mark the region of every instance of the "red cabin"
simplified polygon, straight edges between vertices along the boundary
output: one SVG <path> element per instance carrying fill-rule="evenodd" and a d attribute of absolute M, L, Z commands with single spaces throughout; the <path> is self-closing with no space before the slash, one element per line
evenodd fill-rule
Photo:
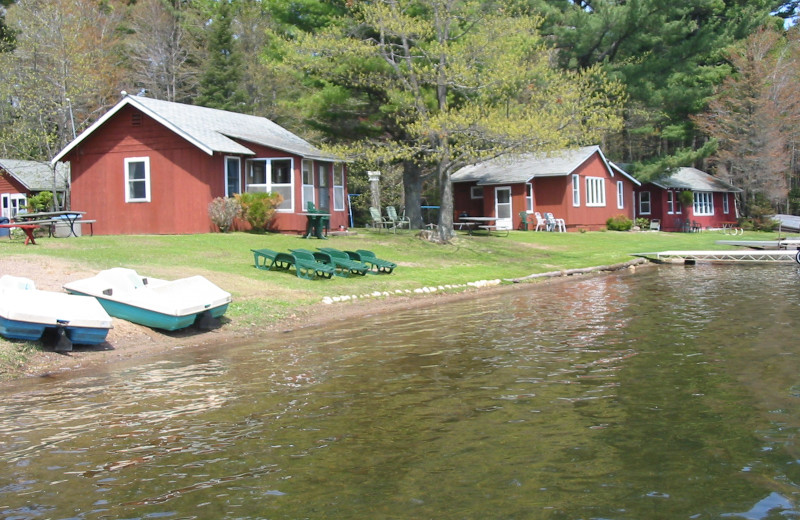
<path fill-rule="evenodd" d="M 0 201 L 2 210 L 0 216 L 10 219 L 26 206 L 28 198 L 47 190 L 55 195 L 59 201 L 63 201 L 68 189 L 68 177 L 65 166 L 61 164 L 54 169 L 46 162 L 6 159 L 0 159 Z"/>
<path fill-rule="evenodd" d="M 521 226 L 522 218 L 520 214 L 551 213 L 558 219 L 564 219 L 567 230 L 605 230 L 607 219 L 621 215 L 633 220 L 634 216 L 634 187 L 639 186 L 639 182 L 605 157 L 598 145 L 576 149 L 563 150 L 549 154 L 527 154 L 498 158 L 465 167 L 453 174 L 455 220 L 461 215 L 496 217 L 498 228 L 515 229 Z"/>
<path fill-rule="evenodd" d="M 207 210 L 212 199 L 244 192 L 279 192 L 284 199 L 277 211 L 272 228 L 282 232 L 303 232 L 308 222 L 303 213 L 312 201 L 317 208 L 329 210 L 331 228 L 348 225 L 345 165 L 340 159 L 324 152 L 266 118 L 202 107 L 126 95 L 123 99 L 56 156 L 52 162 L 69 161 L 71 168 L 71 208 L 86 212 L 87 217 L 96 220 L 95 234 L 188 234 L 215 231 Z"/>
<path fill-rule="evenodd" d="M 735 195 L 742 190 L 695 168 L 684 167 L 678 169 L 669 176 L 645 184 L 637 189 L 637 216 L 659 222 L 660 229 L 666 231 L 687 231 L 708 228 L 721 228 L 727 225 L 736 225 L 738 214 Z M 692 192 L 692 204 L 686 208 L 681 202 L 681 192 Z"/>

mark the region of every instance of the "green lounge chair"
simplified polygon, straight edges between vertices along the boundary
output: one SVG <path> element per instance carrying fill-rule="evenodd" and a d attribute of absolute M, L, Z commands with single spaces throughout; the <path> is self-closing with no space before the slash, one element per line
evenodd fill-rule
<path fill-rule="evenodd" d="M 314 254 L 306 250 L 292 250 L 291 254 L 294 259 L 294 263 L 296 271 L 296 275 L 301 278 L 312 280 L 318 277 L 329 279 L 335 274 L 335 267 L 322 263 L 315 258 Z"/>
<path fill-rule="evenodd" d="M 359 249 L 355 251 L 344 251 L 349 255 L 351 259 L 359 261 L 370 266 L 377 273 L 390 274 L 397 265 L 396 263 L 389 261 L 377 258 L 373 252 L 368 250 Z"/>
<path fill-rule="evenodd" d="M 392 229 L 395 230 L 404 226 L 408 229 L 410 229 L 410 218 L 403 216 L 404 217 L 399 217 L 395 207 L 393 206 L 387 206 L 386 209 L 388 218 L 392 225 Z"/>
<path fill-rule="evenodd" d="M 345 252 L 333 248 L 317 248 L 320 253 L 327 256 L 326 263 L 333 265 L 337 268 L 337 275 L 342 276 L 358 275 L 362 276 L 372 272 L 369 265 L 353 259 Z"/>
<path fill-rule="evenodd" d="M 383 229 L 392 224 L 391 220 L 383 218 L 380 213 L 378 209 L 374 207 L 369 207 L 369 210 L 372 221 L 373 228 L 377 228 L 379 231 Z"/>
<path fill-rule="evenodd" d="M 290 255 L 286 253 L 278 252 L 268 249 L 251 249 L 254 256 L 254 264 L 256 268 L 264 270 L 289 270 L 294 263 L 294 258 Z"/>

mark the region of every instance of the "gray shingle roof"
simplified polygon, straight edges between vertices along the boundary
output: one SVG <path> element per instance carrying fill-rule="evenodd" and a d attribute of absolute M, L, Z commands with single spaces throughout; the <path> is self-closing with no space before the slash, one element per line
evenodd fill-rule
<path fill-rule="evenodd" d="M 743 191 L 707 173 L 692 167 L 681 167 L 670 176 L 651 182 L 655 185 L 663 189 L 688 189 L 694 191 L 721 192 L 728 192 L 737 193 Z"/>
<path fill-rule="evenodd" d="M 53 172 L 47 162 L 7 159 L 0 158 L 0 170 L 7 172 L 20 182 L 28 190 L 33 192 L 46 191 L 53 191 Z M 66 165 L 60 164 L 56 166 L 56 182 L 58 190 L 65 190 L 67 185 L 67 169 Z"/>
<path fill-rule="evenodd" d="M 233 139 L 236 139 L 265 146 L 312 159 L 333 160 L 337 158 L 322 151 L 306 141 L 266 118 L 203 107 L 170 102 L 143 97 L 126 95 L 123 99 L 56 156 L 53 161 L 61 160 L 68 152 L 125 106 L 129 105 L 137 108 L 209 154 L 216 152 L 243 155 L 255 155 L 254 151 Z"/>
<path fill-rule="evenodd" d="M 638 185 L 639 183 L 619 167 L 606 160 L 598 145 L 579 148 L 562 150 L 546 154 L 522 154 L 510 156 L 504 156 L 461 168 L 451 176 L 453 182 L 475 182 L 479 185 L 489 185 L 528 182 L 535 177 L 567 176 L 571 174 L 595 153 L 599 153 L 603 161 L 613 170 L 620 173 Z"/>

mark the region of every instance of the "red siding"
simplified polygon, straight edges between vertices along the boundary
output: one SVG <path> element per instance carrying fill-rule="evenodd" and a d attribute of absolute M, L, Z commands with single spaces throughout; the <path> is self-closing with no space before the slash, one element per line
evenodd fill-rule
<path fill-rule="evenodd" d="M 175 234 L 206 233 L 214 230 L 208 215 L 208 204 L 215 198 L 225 195 L 224 155 L 220 154 L 209 155 L 159 123 L 127 105 L 88 137 L 64 159 L 71 162 L 72 180 L 72 209 L 88 212 L 86 218 L 96 220 L 95 234 Z M 149 157 L 151 190 L 150 202 L 125 202 L 125 158 Z M 300 179 L 301 157 L 249 143 L 243 143 L 260 158 L 290 157 L 294 159 L 295 212 L 303 211 L 300 205 L 302 187 Z M 298 232 L 305 229 L 306 221 L 304 216 L 291 213 L 278 213 L 274 221 L 274 228 L 281 231 Z M 347 225 L 347 211 L 332 214 L 331 226 Z M 243 174 L 246 157 L 241 157 Z"/>
<path fill-rule="evenodd" d="M 534 210 L 542 213 L 551 212 L 558 218 L 565 219 L 568 230 L 584 229 L 591 230 L 605 229 L 607 220 L 620 214 L 633 219 L 633 198 L 634 182 L 618 173 L 612 176 L 599 154 L 595 153 L 568 176 L 535 177 L 533 181 Z M 494 215 L 494 186 L 484 186 L 483 206 L 477 206 L 469 198 L 469 187 L 475 183 L 456 183 L 454 187 L 454 199 L 455 217 L 465 210 L 472 215 L 480 214 L 490 216 Z M 605 194 L 605 206 L 599 207 L 586 206 L 586 177 L 604 178 Z M 518 228 L 521 222 L 519 212 L 526 210 L 526 192 L 524 183 L 507 184 L 512 188 L 512 212 L 514 228 Z M 580 206 L 573 206 L 572 197 L 572 173 L 580 176 Z M 617 208 L 617 181 L 623 181 L 623 208 Z"/>
<path fill-rule="evenodd" d="M 721 228 L 723 222 L 733 222 L 737 220 L 735 209 L 735 193 L 716 192 L 712 193 L 713 201 L 713 215 L 695 215 L 693 206 L 681 207 L 676 201 L 672 214 L 669 210 L 667 190 L 661 188 L 653 184 L 646 184 L 637 190 L 637 205 L 640 191 L 647 191 L 651 193 L 652 208 L 651 213 L 639 215 L 637 206 L 637 216 L 651 219 L 660 219 L 662 231 L 682 231 L 686 229 L 685 222 L 689 221 L 690 227 L 697 226 L 704 228 Z M 728 200 L 728 213 L 724 213 L 724 200 L 727 194 Z M 677 201 L 678 194 L 683 190 L 671 190 L 675 194 L 673 199 Z"/>
<path fill-rule="evenodd" d="M 9 194 L 23 194 L 30 195 L 29 191 L 25 189 L 23 185 L 4 170 L 0 170 L 0 193 Z"/>

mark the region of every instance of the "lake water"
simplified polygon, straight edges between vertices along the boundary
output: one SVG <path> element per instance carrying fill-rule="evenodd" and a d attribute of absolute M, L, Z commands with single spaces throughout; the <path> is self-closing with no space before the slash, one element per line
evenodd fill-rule
<path fill-rule="evenodd" d="M 370 316 L 321 329 L 290 332 L 231 349 L 180 349 L 173 359 L 21 381 L 0 389 L 0 519 L 23 519 L 753 519 L 800 517 L 800 319 L 800 270 L 787 266 L 664 266 L 624 274 L 581 278 L 412 311 Z"/>

